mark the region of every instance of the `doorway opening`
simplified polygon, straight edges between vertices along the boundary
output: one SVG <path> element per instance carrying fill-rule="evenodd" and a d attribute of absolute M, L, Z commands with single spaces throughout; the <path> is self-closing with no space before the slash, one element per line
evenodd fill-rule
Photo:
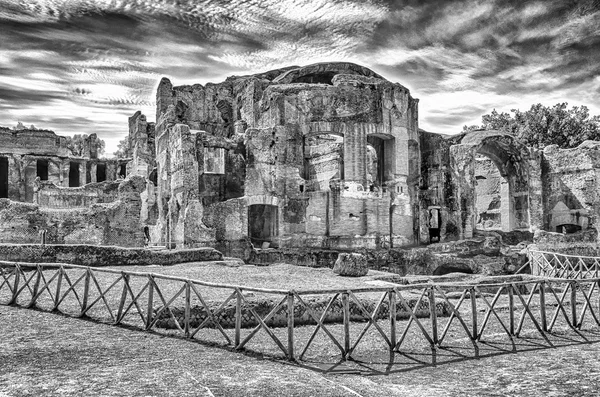
<path fill-rule="evenodd" d="M 278 235 L 278 207 L 274 205 L 269 205 L 257 204 L 248 206 L 248 231 L 251 241 L 255 246 L 264 248 L 273 247 L 275 242 L 275 239 Z"/>
<path fill-rule="evenodd" d="M 368 187 L 371 191 L 375 188 L 380 188 L 384 186 L 386 182 L 393 178 L 391 173 L 394 167 L 394 163 L 395 155 L 394 150 L 395 142 L 393 138 L 383 134 L 371 134 L 367 136 L 367 160 L 366 169 Z"/>
<path fill-rule="evenodd" d="M 0 157 L 0 198 L 8 198 L 8 158 L 4 157 Z"/>
<path fill-rule="evenodd" d="M 79 187 L 80 173 L 79 168 L 79 164 L 75 162 L 70 162 L 69 169 L 69 187 Z"/>
<path fill-rule="evenodd" d="M 119 178 L 121 179 L 125 179 L 126 177 L 127 172 L 126 171 L 126 164 L 120 164 L 119 169 Z"/>
<path fill-rule="evenodd" d="M 49 172 L 48 171 L 48 160 L 39 159 L 36 166 L 37 168 L 37 177 L 38 177 L 43 181 L 47 181 Z"/>

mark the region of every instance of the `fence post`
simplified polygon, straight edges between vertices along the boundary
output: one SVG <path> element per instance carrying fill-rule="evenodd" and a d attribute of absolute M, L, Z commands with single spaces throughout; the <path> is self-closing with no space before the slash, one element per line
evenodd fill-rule
<path fill-rule="evenodd" d="M 515 328 L 514 307 L 514 295 L 513 286 L 512 284 L 508 284 L 507 286 L 509 302 L 509 331 L 511 336 L 515 336 Z"/>
<path fill-rule="evenodd" d="M 191 300 L 191 293 L 190 280 L 186 281 L 185 290 L 185 303 L 184 324 L 184 328 L 185 338 L 189 338 L 190 333 L 189 330 L 190 326 Z"/>
<path fill-rule="evenodd" d="M 152 275 L 148 275 L 148 296 L 147 305 L 146 326 L 146 330 L 149 330 L 152 324 L 153 318 L 153 306 L 154 284 L 154 278 Z"/>
<path fill-rule="evenodd" d="M 19 265 L 17 263 L 15 266 L 15 276 L 13 292 L 12 296 L 9 302 L 8 303 L 9 305 L 16 304 L 17 302 L 18 292 L 18 288 L 19 286 L 21 269 Z"/>
<path fill-rule="evenodd" d="M 84 290 L 82 304 L 81 311 L 79 316 L 82 317 L 84 316 L 87 310 L 89 292 L 90 278 L 90 270 L 88 269 L 87 268 L 84 283 Z"/>
<path fill-rule="evenodd" d="M 472 314 L 472 334 L 473 340 L 477 340 L 478 336 L 478 321 L 477 308 L 476 293 L 475 289 L 471 286 L 470 291 L 471 306 Z"/>
<path fill-rule="evenodd" d="M 129 275 L 122 273 L 123 285 L 123 287 L 120 301 L 115 324 L 120 324 L 121 321 L 123 316 L 123 311 L 125 303 L 127 296 L 127 285 L 129 277 Z"/>
<path fill-rule="evenodd" d="M 428 292 L 429 302 L 430 317 L 432 332 L 432 337 L 434 345 L 438 345 L 439 342 L 437 324 L 437 315 L 436 311 L 435 292 L 434 287 L 435 286 L 431 285 Z"/>
<path fill-rule="evenodd" d="M 540 311 L 541 323 L 541 327 L 544 332 L 547 332 L 547 318 L 546 311 L 545 288 L 545 281 L 542 281 L 538 284 L 539 288 L 539 297 Z"/>
<path fill-rule="evenodd" d="M 41 276 L 41 267 L 38 265 L 36 268 L 36 280 L 33 288 L 32 295 L 31 299 L 27 307 L 29 308 L 34 306 L 37 299 L 37 298 Z"/>
<path fill-rule="evenodd" d="M 289 291 L 287 297 L 287 313 L 288 319 L 287 317 L 288 335 L 288 360 L 293 361 L 295 360 L 294 355 L 294 296 L 293 291 Z"/>
<path fill-rule="evenodd" d="M 570 304 L 571 306 L 571 310 L 572 324 L 574 328 L 578 328 L 578 322 L 576 310 L 577 298 L 576 289 L 576 285 L 575 281 L 570 283 L 571 293 L 571 300 Z"/>
<path fill-rule="evenodd" d="M 349 300 L 349 296 L 348 292 L 343 292 L 342 295 L 343 317 L 344 339 L 344 359 L 348 359 L 348 355 L 350 350 L 350 319 Z"/>
<path fill-rule="evenodd" d="M 54 306 L 52 310 L 54 311 L 58 310 L 58 308 L 60 300 L 60 295 L 63 276 L 63 272 L 64 272 L 63 266 L 60 266 L 58 270 L 59 273 L 58 276 L 55 295 L 55 299 Z"/>
<path fill-rule="evenodd" d="M 236 288 L 236 302 L 235 325 L 235 346 L 237 350 L 240 343 L 241 330 L 242 318 L 242 300 L 240 288 Z"/>
<path fill-rule="evenodd" d="M 390 353 L 393 352 L 397 343 L 396 326 L 397 309 L 396 306 L 396 293 L 395 289 L 391 289 L 388 293 L 389 303 L 389 309 L 390 331 Z"/>

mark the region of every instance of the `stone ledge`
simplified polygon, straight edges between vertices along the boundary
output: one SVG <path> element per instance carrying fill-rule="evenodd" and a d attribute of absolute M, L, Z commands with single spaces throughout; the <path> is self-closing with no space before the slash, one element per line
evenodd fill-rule
<path fill-rule="evenodd" d="M 120 266 L 171 265 L 188 262 L 217 261 L 223 260 L 223 255 L 218 251 L 212 248 L 179 249 L 175 250 L 152 250 L 144 248 L 130 248 L 111 246 L 79 245 L 52 245 L 24 244 L 20 245 L 10 244 L 0 244 L 0 260 L 15 262 L 44 263 L 66 263 L 93 267 L 112 266 Z"/>

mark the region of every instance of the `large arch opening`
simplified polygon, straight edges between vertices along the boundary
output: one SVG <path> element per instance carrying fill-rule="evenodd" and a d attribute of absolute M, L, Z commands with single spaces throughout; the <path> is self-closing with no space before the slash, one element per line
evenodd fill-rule
<path fill-rule="evenodd" d="M 322 133 L 306 136 L 304 140 L 304 178 L 306 181 L 306 191 L 325 191 L 329 190 L 329 180 L 334 179 L 344 180 L 344 139 L 342 135 L 330 133 Z"/>
<path fill-rule="evenodd" d="M 529 168 L 528 161 L 529 153 L 527 149 L 511 135 L 495 131 L 476 131 L 465 136 L 461 141 L 461 145 L 469 146 L 475 160 L 472 166 L 475 172 L 471 181 L 473 190 L 473 203 L 467 203 L 467 210 L 472 209 L 474 228 L 496 229 L 508 232 L 515 230 L 529 230 L 530 226 L 529 211 Z"/>
<path fill-rule="evenodd" d="M 265 247 L 272 246 L 278 234 L 278 208 L 276 205 L 258 204 L 248 206 L 248 233 L 252 243 L 257 247 Z"/>

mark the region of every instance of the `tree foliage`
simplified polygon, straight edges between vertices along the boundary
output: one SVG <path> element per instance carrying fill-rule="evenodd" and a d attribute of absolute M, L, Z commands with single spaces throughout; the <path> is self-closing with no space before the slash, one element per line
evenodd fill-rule
<path fill-rule="evenodd" d="M 542 148 L 548 145 L 555 144 L 562 148 L 574 148 L 586 140 L 600 140 L 600 116 L 590 116 L 588 108 L 584 106 L 574 106 L 569 109 L 566 102 L 549 107 L 539 104 L 532 105 L 530 109 L 523 112 L 517 109 L 510 110 L 512 114 L 503 112 L 499 113 L 495 109 L 490 113 L 482 116 L 482 126 L 463 126 L 463 133 L 478 129 L 493 130 L 498 130 L 516 135 L 525 145 Z"/>
<path fill-rule="evenodd" d="M 86 137 L 88 139 L 88 135 L 84 134 L 76 134 L 72 136 L 66 136 L 67 146 L 75 156 L 82 156 L 84 150 Z M 103 154 L 105 149 L 105 142 L 99 138 L 93 141 L 96 145 L 98 155 Z"/>
<path fill-rule="evenodd" d="M 117 150 L 113 153 L 116 158 L 126 158 L 130 156 L 129 139 L 128 135 L 126 137 L 119 141 L 117 145 Z"/>

